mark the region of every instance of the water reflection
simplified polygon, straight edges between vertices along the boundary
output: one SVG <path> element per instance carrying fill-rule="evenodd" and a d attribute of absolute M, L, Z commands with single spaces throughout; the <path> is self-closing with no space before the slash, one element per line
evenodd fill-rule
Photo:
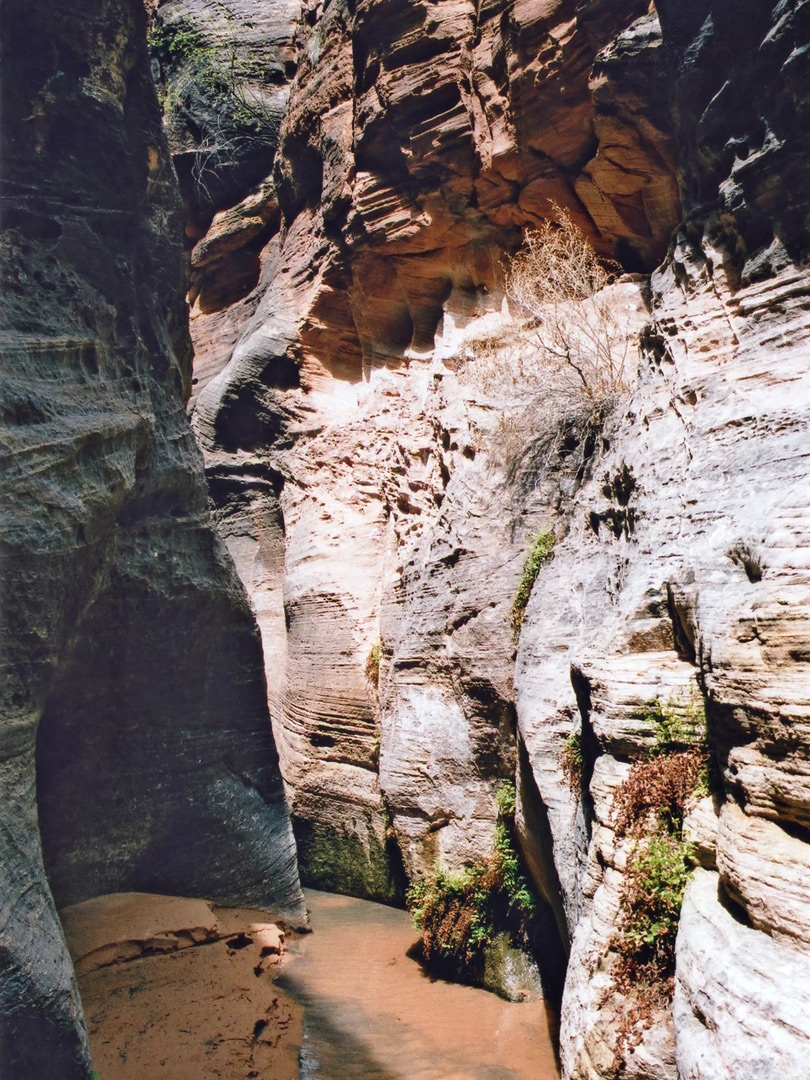
<path fill-rule="evenodd" d="M 315 933 L 293 942 L 277 983 L 304 1007 L 304 1033 L 300 1056 L 301 1080 L 558 1080 L 545 1010 L 541 1002 L 508 1003 L 487 992 L 427 978 L 418 963 L 406 955 L 416 939 L 408 914 L 391 908 L 337 895 L 306 891 Z"/>

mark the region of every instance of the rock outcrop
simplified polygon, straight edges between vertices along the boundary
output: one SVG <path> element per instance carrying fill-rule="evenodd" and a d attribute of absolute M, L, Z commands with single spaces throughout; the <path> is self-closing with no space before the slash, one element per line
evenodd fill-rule
<path fill-rule="evenodd" d="M 648 3 L 497 6 L 479 12 L 471 5 L 333 5 L 307 10 L 289 39 L 295 70 L 273 174 L 231 207 L 221 207 L 191 251 L 191 265 L 210 275 L 194 301 L 195 429 L 204 451 L 218 521 L 257 610 L 263 635 L 272 713 L 306 877 L 314 884 L 389 898 L 400 888 L 400 858 L 408 873 L 423 872 L 437 858 L 453 865 L 489 850 L 495 822 L 493 789 L 515 767 L 509 610 L 530 536 L 549 524 L 544 494 L 504 483 L 505 459 L 487 449 L 497 439 L 497 395 L 482 406 L 450 362 L 463 340 L 496 326 L 503 301 L 502 256 L 556 204 L 566 207 L 603 253 L 617 254 L 628 269 L 650 268 L 661 258 L 679 213 L 658 25 Z M 261 248 L 257 287 L 234 304 L 204 299 L 228 294 L 228 263 L 241 244 Z M 168 0 L 156 9 L 159 25 L 182 25 L 192 18 L 188 6 Z"/>
<path fill-rule="evenodd" d="M 807 351 L 806 5 L 555 3 L 332 4 L 306 9 L 291 41 L 297 63 L 272 175 L 219 214 L 191 252 L 192 265 L 244 237 L 263 244 L 256 287 L 235 305 L 196 311 L 192 329 L 201 356 L 195 421 L 222 530 L 259 613 L 271 685 L 271 708 L 307 875 L 321 884 L 382 896 L 394 893 L 398 858 L 409 876 L 470 860 L 488 849 L 494 825 L 492 795 L 500 777 L 516 769 L 523 851 L 570 955 L 562 1021 L 562 1057 L 566 1077 L 740 1077 L 794 1075 L 807 1032 L 796 1021 L 806 936 L 805 620 L 803 424 Z M 509 388 L 524 360 L 511 349 L 501 261 L 555 206 L 565 208 L 599 251 L 630 271 L 653 271 L 650 287 L 622 300 L 631 327 L 650 306 L 637 366 L 619 407 L 591 439 L 541 437 L 549 422 L 537 414 L 532 455 L 516 453 Z M 696 803 L 684 826 L 703 871 L 687 893 L 678 949 L 675 1007 L 645 1018 L 614 986 L 616 936 L 633 844 L 616 830 L 614 791 L 655 743 L 652 703 L 704 718 L 714 767 L 711 795 Z M 538 577 L 514 664 L 507 620 L 529 540 L 553 527 L 555 553 Z M 717 993 L 706 1006 L 699 979 L 711 926 L 731 944 L 721 966 L 704 958 Z M 761 972 L 767 956 L 797 982 L 782 1007 Z M 584 784 L 573 792 L 563 764 L 568 736 L 580 737 Z M 482 341 L 500 380 L 473 374 Z"/>
<path fill-rule="evenodd" d="M 191 377 L 181 249 L 182 216 L 150 71 L 144 11 L 130 0 L 88 0 L 68 10 L 11 2 L 3 10 L 3 294 L 2 722 L 0 736 L 3 887 L 0 893 L 0 1071 L 10 1078 L 88 1078 L 91 1070 L 84 1023 L 56 908 L 104 892 L 140 889 L 262 905 L 298 922 L 305 917 L 290 827 L 268 718 L 260 641 L 243 589 L 209 519 L 201 460 L 184 413 Z"/>
<path fill-rule="evenodd" d="M 590 484 L 585 484 L 571 512 L 571 531 L 538 581 L 521 639 L 516 678 L 519 726 L 554 835 L 555 859 L 569 925 L 575 925 L 560 1035 L 565 1076 L 611 1076 L 626 1003 L 612 993 L 615 934 L 627 848 L 616 832 L 612 793 L 649 735 L 633 720 L 653 698 L 687 701 L 690 692 L 704 700 L 709 744 L 717 767 L 713 803 L 702 802 L 686 825 L 703 867 L 687 891 L 678 939 L 674 1020 L 661 1015 L 626 1063 L 627 1075 L 687 1077 L 799 1077 L 806 1069 L 808 956 L 805 717 L 808 582 L 802 545 L 807 526 L 807 477 L 803 435 L 808 400 L 805 235 L 808 207 L 798 188 L 784 189 L 797 160 L 806 160 L 802 94 L 789 76 L 807 44 L 807 24 L 783 4 L 732 15 L 724 5 L 658 4 L 672 71 L 679 166 L 686 218 L 667 261 L 652 277 L 652 311 L 639 384 Z M 572 716 L 581 723 L 592 775 L 581 808 L 549 764 Z"/>

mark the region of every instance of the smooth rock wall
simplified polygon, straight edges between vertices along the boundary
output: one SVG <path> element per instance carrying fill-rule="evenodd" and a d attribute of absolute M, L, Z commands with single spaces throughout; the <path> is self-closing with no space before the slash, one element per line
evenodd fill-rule
<path fill-rule="evenodd" d="M 305 919 L 290 825 L 268 720 L 260 641 L 243 588 L 209 519 L 202 464 L 183 410 L 192 381 L 180 237 L 184 226 L 146 53 L 146 20 L 141 5 L 127 0 L 85 0 L 66 9 L 11 0 L 3 9 L 3 116 L 2 617 L 2 714 L 0 748 L 3 884 L 0 894 L 0 1072 L 11 1080 L 89 1078 L 91 1067 L 79 1001 L 55 906 L 109 891 L 142 889 L 265 906 L 296 922 Z"/>

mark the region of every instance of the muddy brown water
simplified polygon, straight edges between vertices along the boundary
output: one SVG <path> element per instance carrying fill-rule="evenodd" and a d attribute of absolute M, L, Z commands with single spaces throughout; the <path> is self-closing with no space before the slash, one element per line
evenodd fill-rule
<path fill-rule="evenodd" d="M 288 937 L 288 950 L 281 962 L 257 931 L 267 920 L 265 912 L 217 908 L 218 940 L 166 953 L 148 951 L 136 958 L 86 971 L 79 979 L 95 1067 L 102 1080 L 558 1080 L 547 1015 L 542 1002 L 508 1003 L 485 991 L 431 979 L 409 954 L 418 937 L 406 912 L 343 896 L 306 891 L 314 934 Z M 126 925 L 105 926 L 105 898 L 98 898 L 90 915 L 103 940 L 129 942 Z M 138 912 L 165 899 L 137 895 Z"/>
<path fill-rule="evenodd" d="M 417 938 L 408 913 L 378 904 L 337 895 L 307 890 L 306 895 L 314 933 L 292 941 L 275 984 L 303 1007 L 303 1034 L 299 1060 L 301 1080 L 555 1080 L 559 1077 L 550 1031 L 552 1019 L 541 1001 L 509 1003 L 486 991 L 431 979 L 408 953 Z"/>

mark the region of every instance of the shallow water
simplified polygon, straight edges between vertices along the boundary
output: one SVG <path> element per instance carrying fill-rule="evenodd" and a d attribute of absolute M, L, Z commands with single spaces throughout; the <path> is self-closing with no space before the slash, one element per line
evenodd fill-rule
<path fill-rule="evenodd" d="M 557 1080 L 558 1076 L 546 1012 L 542 1002 L 508 1003 L 485 991 L 432 979 L 406 954 L 417 938 L 408 913 L 366 901 L 308 890 L 306 895 L 314 933 L 292 941 L 276 984 L 303 1006 L 303 1041 L 299 1057 L 301 1080 Z"/>

